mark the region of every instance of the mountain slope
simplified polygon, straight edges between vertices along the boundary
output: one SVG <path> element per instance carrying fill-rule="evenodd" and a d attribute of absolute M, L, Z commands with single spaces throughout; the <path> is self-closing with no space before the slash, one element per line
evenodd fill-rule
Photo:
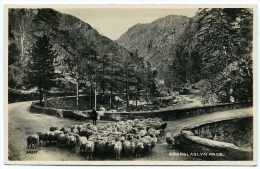
<path fill-rule="evenodd" d="M 111 69 L 110 61 L 113 61 L 114 70 L 124 67 L 126 61 L 131 62 L 132 60 L 128 51 L 121 46 L 106 37 L 101 35 L 94 29 L 90 25 L 71 15 L 63 14 L 51 9 L 11 9 L 9 12 L 9 70 L 9 87 L 24 87 L 23 80 L 27 78 L 26 76 L 27 62 L 30 61 L 31 55 L 30 53 L 38 37 L 43 36 L 41 35 L 46 34 L 51 38 L 51 42 L 54 46 L 53 49 L 59 54 L 55 60 L 55 71 L 64 75 L 65 80 L 71 81 L 75 80 L 75 75 L 71 75 L 76 71 L 76 61 L 78 57 L 80 63 L 83 67 L 87 67 L 89 58 L 91 55 L 96 56 L 96 60 L 98 60 L 95 66 L 100 70 L 102 66 L 102 61 L 106 63 L 106 70 Z"/>
<path fill-rule="evenodd" d="M 128 31 L 121 36 L 116 42 L 130 51 L 138 50 L 138 55 L 144 57 L 145 62 L 149 61 L 154 68 L 160 69 L 174 57 L 173 55 L 175 52 L 175 45 L 178 40 L 188 25 L 190 18 L 183 16 L 170 15 L 156 20 L 151 23 L 145 24 L 138 24 L 128 29 Z"/>

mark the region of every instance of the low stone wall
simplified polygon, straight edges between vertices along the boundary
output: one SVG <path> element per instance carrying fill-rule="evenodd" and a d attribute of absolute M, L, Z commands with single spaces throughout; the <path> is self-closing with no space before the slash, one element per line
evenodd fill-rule
<path fill-rule="evenodd" d="M 253 160 L 253 116 L 245 116 L 237 118 L 229 119 L 220 119 L 217 121 L 210 121 L 186 127 L 182 129 L 181 134 L 180 140 L 181 146 L 181 150 L 185 153 L 194 155 L 195 154 L 200 157 L 209 160 L 240 160 L 244 161 L 249 160 Z"/>
<path fill-rule="evenodd" d="M 107 112 L 106 111 L 105 116 L 112 118 L 119 121 L 122 120 L 126 119 L 145 118 L 153 118 L 158 117 L 162 118 L 163 121 L 170 121 L 183 118 L 192 117 L 211 113 L 219 111 L 223 111 L 236 109 L 248 107 L 252 107 L 252 103 L 235 103 L 231 104 L 225 104 L 209 106 L 198 107 L 190 108 L 179 109 L 165 110 L 158 110 L 147 112 L 149 111 L 137 112 Z"/>
<path fill-rule="evenodd" d="M 252 103 L 234 103 L 232 104 L 224 104 L 211 106 L 207 106 L 190 108 L 181 109 L 163 110 L 148 111 L 136 112 L 105 112 L 100 118 L 100 120 L 113 120 L 118 121 L 130 119 L 141 118 L 153 118 L 158 117 L 162 118 L 163 121 L 172 121 L 172 120 L 184 118 L 196 116 L 207 114 L 219 111 L 223 111 L 242 108 L 248 107 L 252 107 Z M 67 110 L 51 108 L 45 108 L 38 106 L 34 103 L 32 103 L 31 108 L 31 112 L 42 113 L 56 116 L 60 116 L 61 115 L 58 115 L 63 113 L 63 117 L 68 118 L 84 119 L 88 119 L 90 114 L 91 110 L 81 111 Z"/>
<path fill-rule="evenodd" d="M 58 117 L 74 119 L 79 120 L 84 120 L 91 119 L 90 116 L 91 110 L 81 111 L 69 110 L 59 109 L 44 107 L 38 106 L 36 103 L 38 102 L 34 102 L 31 104 L 30 111 L 32 113 L 39 113 L 46 114 Z M 115 121 L 115 120 L 110 118 L 109 116 L 103 115 L 104 116 L 100 116 L 100 120 L 106 120 Z"/>

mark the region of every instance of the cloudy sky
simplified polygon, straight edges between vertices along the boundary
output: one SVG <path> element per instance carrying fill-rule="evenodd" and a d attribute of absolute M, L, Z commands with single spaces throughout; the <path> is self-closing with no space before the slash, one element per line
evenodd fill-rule
<path fill-rule="evenodd" d="M 149 23 L 159 18 L 164 17 L 168 15 L 182 15 L 190 17 L 194 16 L 198 9 L 196 8 L 166 8 L 168 7 L 158 8 L 115 8 L 111 8 L 55 8 L 54 9 L 60 12 L 72 15 L 91 25 L 94 28 L 101 34 L 113 40 L 117 39 L 131 27 L 138 23 Z"/>

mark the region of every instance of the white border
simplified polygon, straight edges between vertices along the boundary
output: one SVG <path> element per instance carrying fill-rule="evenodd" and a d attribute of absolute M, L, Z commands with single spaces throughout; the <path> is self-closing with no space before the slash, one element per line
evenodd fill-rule
<path fill-rule="evenodd" d="M 42 1 L 32 1 L 26 0 L 28 1 L 10 0 L 2 0 L 1 3 L 1 9 L 5 8 L 4 7 L 4 4 L 134 4 L 187 4 L 217 4 L 213 0 L 212 2 L 206 1 L 190 1 L 192 0 L 186 1 L 165 1 L 167 0 L 157 1 L 153 0 L 147 1 L 128 1 L 128 2 L 123 0 L 119 1 L 115 0 L 105 1 L 106 0 L 92 1 L 87 1 L 87 2 L 75 0 L 75 1 L 68 0 L 58 1 L 52 1 L 48 0 Z M 224 0 L 226 1 L 218 1 L 217 3 L 219 4 L 257 4 L 257 11 L 259 8 L 259 1 L 255 0 L 250 0 L 244 1 L 238 0 L 234 1 L 228 0 Z M 18 167 L 19 169 L 19 166 L 13 166 L 3 165 L 4 161 L 1 160 L 4 159 L 4 151 L 1 151 L 2 150 L 4 150 L 3 144 L 1 141 L 1 146 L 0 148 L 1 155 L 0 157 L 1 163 L 0 168 L 14 168 Z M 1 14 L 1 18 L 2 20 L 0 30 L 1 28 L 1 37 L 5 37 L 3 35 L 3 12 Z M 0 141 L 4 140 L 3 134 L 4 132 L 4 127 L 1 127 L 1 134 Z M 3 104 L 4 98 L 2 94 L 0 97 L 1 102 L 0 103 L 0 107 L 3 107 Z M 0 51 L 4 51 L 3 44 L 3 39 L 1 38 L 0 44 L 2 50 Z M 6 83 L 4 85 L 2 79 L 0 85 L 1 85 L 0 90 L 2 91 Z M 255 36 L 254 37 L 254 43 L 259 39 L 259 35 Z M 254 25 L 254 29 L 259 27 L 259 18 L 257 18 L 258 22 L 258 25 Z M 254 90 L 255 94 L 258 94 L 257 90 L 257 86 L 254 86 Z M 1 119 L 0 124 L 4 124 L 4 119 L 0 118 Z M 256 74 L 254 73 L 254 82 L 257 78 L 258 79 Z M 36 167 L 34 166 L 21 166 L 24 167 L 28 168 L 32 167 Z M 254 72 L 258 65 L 254 64 Z M 255 105 L 259 104 L 257 103 L 254 98 L 254 105 Z M 3 62 L 0 62 L 0 66 L 4 66 Z M 254 118 L 257 122 L 260 118 L 259 117 L 258 118 Z M 190 165 L 188 162 L 184 161 L 186 165 Z M 3 76 L 3 69 L 1 69 L 1 72 Z M 246 165 L 246 161 L 242 163 Z M 258 156 L 258 163 L 259 161 L 259 154 Z M 41 167 L 47 167 L 45 166 L 38 166 Z M 4 58 L 3 54 L 2 56 L 1 54 L 2 58 Z M 254 49 L 254 53 L 256 52 Z M 259 47 L 259 43 L 258 46 L 256 47 Z M 54 167 L 57 168 L 57 166 Z M 255 58 L 254 61 L 255 63 Z M 259 130 L 258 133 L 259 135 Z M 61 166 L 64 167 L 66 166 Z M 196 168 L 198 167 L 193 167 Z"/>

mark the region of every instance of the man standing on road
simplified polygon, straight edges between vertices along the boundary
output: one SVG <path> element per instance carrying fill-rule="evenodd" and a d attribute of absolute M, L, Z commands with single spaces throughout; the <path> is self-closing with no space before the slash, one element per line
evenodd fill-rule
<path fill-rule="evenodd" d="M 91 118 L 93 121 L 93 125 L 96 125 L 97 115 L 97 113 L 94 107 L 93 110 L 91 113 Z"/>

